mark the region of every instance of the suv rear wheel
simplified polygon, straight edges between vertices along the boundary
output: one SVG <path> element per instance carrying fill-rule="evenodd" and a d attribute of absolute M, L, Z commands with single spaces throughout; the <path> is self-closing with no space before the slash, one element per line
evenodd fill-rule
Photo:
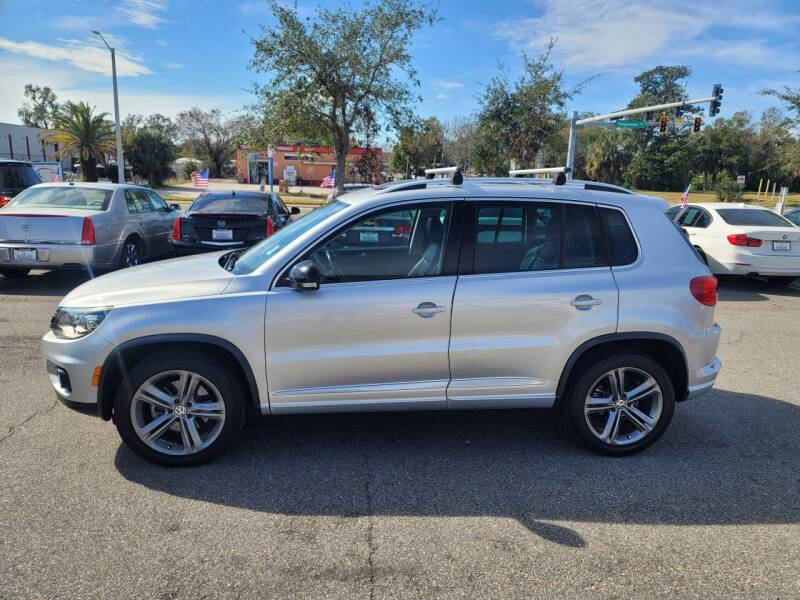
<path fill-rule="evenodd" d="M 661 365 L 648 356 L 636 353 L 626 353 L 595 361 L 589 365 L 568 392 L 565 415 L 571 431 L 583 442 L 593 450 L 610 455 L 629 455 L 642 450 L 654 443 L 664 433 L 672 418 L 675 405 L 675 392 L 669 376 Z"/>
<path fill-rule="evenodd" d="M 226 371 L 202 356 L 185 353 L 158 353 L 136 365 L 125 378 L 116 396 L 114 407 L 114 421 L 123 440 L 136 453 L 150 462 L 165 466 L 189 466 L 207 462 L 219 454 L 236 439 L 244 421 L 243 393 L 237 380 Z"/>

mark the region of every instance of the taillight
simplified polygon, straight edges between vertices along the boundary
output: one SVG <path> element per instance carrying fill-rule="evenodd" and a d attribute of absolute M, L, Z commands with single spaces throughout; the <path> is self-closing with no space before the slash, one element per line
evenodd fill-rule
<path fill-rule="evenodd" d="M 696 300 L 702 304 L 712 307 L 716 305 L 717 299 L 717 279 L 711 275 L 693 278 L 690 283 L 690 289 L 691 293 Z"/>
<path fill-rule="evenodd" d="M 81 243 L 87 245 L 94 245 L 96 242 L 95 236 L 95 232 L 92 221 L 89 217 L 84 217 L 82 231 L 82 236 Z"/>
<path fill-rule="evenodd" d="M 173 241 L 177 241 L 181 239 L 181 224 L 180 226 L 181 217 L 177 217 L 173 223 L 173 227 L 172 232 Z"/>
<path fill-rule="evenodd" d="M 4 207 L 5 206 L 10 202 L 11 198 L 11 197 L 3 195 L 0 195 L 0 207 Z"/>
<path fill-rule="evenodd" d="M 736 246 L 759 247 L 762 245 L 763 241 L 760 239 L 748 237 L 746 234 L 732 234 L 727 236 L 729 243 Z"/>
<path fill-rule="evenodd" d="M 275 229 L 274 224 L 271 218 L 271 217 L 268 216 L 266 222 L 266 236 L 268 237 L 270 236 L 274 233 Z"/>

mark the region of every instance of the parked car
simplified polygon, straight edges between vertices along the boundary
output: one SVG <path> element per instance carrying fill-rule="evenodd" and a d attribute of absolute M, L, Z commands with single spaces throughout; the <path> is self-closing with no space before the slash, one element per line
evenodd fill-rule
<path fill-rule="evenodd" d="M 716 354 L 721 329 L 715 323 L 716 280 L 675 225 L 664 216 L 664 201 L 596 183 L 547 184 L 539 180 L 466 180 L 459 186 L 444 180 L 391 184 L 349 195 L 314 211 L 249 249 L 189 257 L 105 275 L 79 286 L 62 300 L 41 347 L 56 395 L 68 406 L 113 420 L 124 442 L 143 458 L 162 465 L 181 466 L 206 462 L 232 443 L 246 419 L 261 415 L 326 412 L 557 407 L 576 436 L 594 450 L 611 455 L 632 454 L 654 443 L 667 429 L 677 403 L 710 390 L 721 366 Z M 382 219 L 408 219 L 411 223 L 398 244 L 366 243 L 350 233 Z"/>
<path fill-rule="evenodd" d="M 0 158 L 0 208 L 6 206 L 14 197 L 27 188 L 43 182 L 41 178 L 34 168 L 31 163 L 17 160 Z"/>
<path fill-rule="evenodd" d="M 797 226 L 800 226 L 800 208 L 790 210 L 784 213 L 782 216 Z"/>
<path fill-rule="evenodd" d="M 7 277 L 24 276 L 32 269 L 87 268 L 91 270 L 136 266 L 148 257 L 172 254 L 172 226 L 178 212 L 152 190 L 136 186 L 101 183 L 70 183 L 40 184 L 27 188 L 0 211 L 0 274 Z"/>
<path fill-rule="evenodd" d="M 300 210 L 296 207 L 288 208 L 277 194 L 271 193 L 225 191 L 204 193 L 197 198 L 183 216 L 175 221 L 173 231 L 176 254 L 182 255 L 219 250 L 248 247 L 259 242 L 276 231 L 291 223 L 293 215 L 299 214 Z"/>
<path fill-rule="evenodd" d="M 782 285 L 791 283 L 800 273 L 800 230 L 785 218 L 766 208 L 738 203 L 705 203 L 701 205 L 688 205 L 681 215 L 681 206 L 673 206 L 666 212 L 670 219 L 678 218 L 677 224 L 686 231 L 691 244 L 695 247 L 713 274 L 763 276 L 773 283 Z"/>

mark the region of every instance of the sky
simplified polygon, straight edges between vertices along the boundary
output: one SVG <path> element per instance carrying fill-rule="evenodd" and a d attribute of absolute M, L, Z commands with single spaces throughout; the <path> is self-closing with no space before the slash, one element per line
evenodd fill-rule
<path fill-rule="evenodd" d="M 590 79 L 583 92 L 570 103 L 570 110 L 604 113 L 622 109 L 637 92 L 634 76 L 657 65 L 686 64 L 693 70 L 686 87 L 691 98 L 709 97 L 713 83 L 721 82 L 725 90 L 720 117 L 728 117 L 738 110 L 750 110 L 755 118 L 778 101 L 758 93 L 765 88 L 800 87 L 800 3 L 794 0 L 700 2 L 647 0 L 441 0 L 435 3 L 443 20 L 416 35 L 411 48 L 420 83 L 418 90 L 423 99 L 414 109 L 421 117 L 435 116 L 445 120 L 476 112 L 482 90 L 503 65 L 511 76 L 521 73 L 521 52 L 537 55 L 551 37 L 557 40 L 552 60 L 556 68 L 564 71 L 569 85 Z M 18 123 L 17 109 L 24 100 L 23 89 L 26 83 L 51 86 L 61 100 L 83 100 L 114 114 L 109 51 L 91 31 L 97 28 L 116 49 L 121 115 L 159 113 L 171 116 L 194 106 L 240 112 L 254 100 L 249 87 L 265 78 L 247 68 L 254 51 L 250 38 L 259 34 L 260 27 L 274 25 L 265 0 L 0 0 L 0 122 Z M 332 0 L 298 1 L 299 14 L 313 17 L 317 5 L 359 7 L 359 0 L 346 4 Z"/>

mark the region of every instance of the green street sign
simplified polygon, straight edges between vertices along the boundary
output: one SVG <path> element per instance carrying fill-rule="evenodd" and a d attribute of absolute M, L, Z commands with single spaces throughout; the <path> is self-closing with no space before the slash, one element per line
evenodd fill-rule
<path fill-rule="evenodd" d="M 647 124 L 646 121 L 636 120 L 616 120 L 616 128 L 631 129 L 641 129 L 645 128 Z"/>

